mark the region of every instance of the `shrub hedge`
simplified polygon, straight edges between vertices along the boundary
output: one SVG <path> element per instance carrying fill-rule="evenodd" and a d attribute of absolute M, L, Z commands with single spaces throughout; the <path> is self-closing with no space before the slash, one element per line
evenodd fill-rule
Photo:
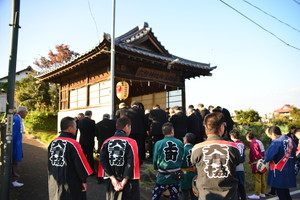
<path fill-rule="evenodd" d="M 53 112 L 49 112 L 33 111 L 29 111 L 28 115 L 27 116 L 24 121 L 26 125 L 26 128 L 30 129 L 34 131 L 41 130 L 55 132 L 57 132 L 57 113 Z"/>

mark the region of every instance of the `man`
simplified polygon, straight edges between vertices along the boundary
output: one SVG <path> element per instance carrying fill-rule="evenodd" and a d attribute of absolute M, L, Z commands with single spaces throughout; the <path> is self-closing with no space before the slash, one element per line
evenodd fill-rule
<path fill-rule="evenodd" d="M 88 110 L 85 113 L 85 117 L 77 123 L 80 131 L 80 137 L 79 142 L 88 161 L 90 165 L 90 166 L 94 172 L 93 175 L 95 174 L 94 162 L 93 153 L 94 146 L 95 128 L 95 121 L 91 119 L 92 115 L 92 111 Z"/>
<path fill-rule="evenodd" d="M 105 141 L 102 147 L 100 155 L 100 161 L 98 171 L 98 177 L 104 177 L 104 171 L 109 177 L 110 182 L 108 184 L 106 194 L 106 199 L 109 200 L 121 199 L 140 200 L 140 190 L 139 185 L 140 173 L 138 151 L 138 147 L 136 141 L 133 139 L 128 137 L 131 131 L 131 123 L 128 117 L 122 117 L 116 120 L 116 131 L 113 137 L 111 137 Z"/>
<path fill-rule="evenodd" d="M 282 135 L 280 128 L 276 126 L 273 126 L 268 129 L 267 136 L 272 139 L 272 141 L 267 151 L 266 150 L 264 161 L 269 162 L 270 166 L 269 168 L 268 175 L 267 184 L 275 188 L 277 194 L 280 200 L 290 200 L 292 199 L 290 195 L 289 188 L 296 187 L 295 164 L 296 150 L 296 146 L 292 139 L 286 135 Z"/>
<path fill-rule="evenodd" d="M 110 119 L 110 115 L 108 114 L 104 114 L 103 116 L 103 120 L 97 123 L 96 126 L 95 130 L 96 130 L 95 134 L 97 138 L 98 142 L 98 148 L 100 152 L 100 150 L 102 145 L 105 140 L 113 136 L 116 130 L 116 121 Z"/>
<path fill-rule="evenodd" d="M 139 109 L 140 103 L 138 102 L 133 101 L 131 104 L 131 108 L 127 109 L 127 110 L 125 113 L 126 117 L 127 117 L 130 119 L 131 123 L 131 132 L 129 137 L 135 139 L 137 143 L 139 152 L 139 157 L 141 164 L 145 157 L 145 140 L 146 126 L 144 110 L 140 108 Z"/>
<path fill-rule="evenodd" d="M 93 172 L 88 163 L 84 155 L 80 145 L 75 139 L 76 129 L 76 123 L 74 119 L 70 117 L 66 117 L 61 120 L 60 126 L 61 128 L 61 133 L 58 138 L 54 139 L 50 144 L 48 148 L 48 180 L 49 200 L 67 200 L 71 199 L 74 200 L 82 200 L 86 199 L 87 184 L 86 182 L 88 175 L 92 174 Z"/>
<path fill-rule="evenodd" d="M 182 192 L 182 200 L 189 200 L 189 199 L 193 200 L 197 199 L 192 190 L 192 187 L 193 179 L 197 174 L 196 169 L 192 166 L 190 158 L 191 158 L 191 152 L 194 145 L 194 143 L 196 139 L 195 135 L 192 133 L 187 133 L 183 139 L 184 147 L 184 151 L 182 159 L 182 165 L 181 167 L 184 174 L 184 178 L 180 181 L 180 188 Z"/>
<path fill-rule="evenodd" d="M 202 103 L 198 104 L 197 109 L 196 111 L 199 112 L 202 118 L 203 119 L 204 119 L 206 115 L 210 113 L 210 112 L 206 107 L 205 109 L 204 104 L 200 104 Z"/>
<path fill-rule="evenodd" d="M 149 116 L 149 121 L 150 127 L 149 134 L 151 138 L 151 140 L 149 150 L 150 158 L 153 158 L 153 148 L 156 142 L 164 138 L 164 136 L 162 132 L 162 126 L 166 121 L 167 123 L 167 117 L 165 111 L 161 109 L 159 105 L 154 105 L 153 108 L 154 109 L 150 111 Z"/>
<path fill-rule="evenodd" d="M 188 110 L 187 108 L 187 132 L 192 133 L 195 135 L 195 139 L 194 143 L 198 143 L 204 141 L 203 137 L 203 133 L 200 129 L 200 122 L 199 118 L 196 114 L 196 113 L 193 109 L 189 108 Z M 201 126 L 202 128 L 202 125 Z"/>
<path fill-rule="evenodd" d="M 78 122 L 84 118 L 84 114 L 82 113 L 78 113 L 77 117 L 75 117 L 76 125 L 77 131 L 76 129 L 75 141 L 77 139 L 78 127 Z"/>
<path fill-rule="evenodd" d="M 227 199 L 237 199 L 237 193 L 238 181 L 235 177 L 235 173 L 236 167 L 240 162 L 240 153 L 237 145 L 232 142 L 227 141 L 223 140 L 221 136 L 224 132 L 225 126 L 225 119 L 223 114 L 219 112 L 214 112 L 206 116 L 204 120 L 205 129 L 206 129 L 207 140 L 194 146 L 192 150 L 191 161 L 194 166 L 196 166 L 198 175 L 197 182 L 197 188 L 199 192 L 199 200 L 208 199 L 220 200 Z"/>
<path fill-rule="evenodd" d="M 226 140 L 230 140 L 229 132 L 233 129 L 234 124 L 234 120 L 233 122 L 230 112 L 225 108 L 223 108 L 219 106 L 218 106 L 212 111 L 217 112 L 222 112 L 225 118 L 226 125 L 223 137 Z"/>
<path fill-rule="evenodd" d="M 260 197 L 265 197 L 266 191 L 267 186 L 266 185 L 265 173 L 258 172 L 257 165 L 258 160 L 263 159 L 265 151 L 263 143 L 259 140 L 255 138 L 254 134 L 252 132 L 248 132 L 247 134 L 246 132 L 246 138 L 249 143 L 250 150 L 249 155 L 249 162 L 251 165 L 252 172 L 254 176 L 255 182 L 255 193 L 247 198 L 251 199 L 260 199 Z"/>
<path fill-rule="evenodd" d="M 17 111 L 18 112 L 14 115 L 13 122 L 13 131 L 12 135 L 13 149 L 12 170 L 12 183 L 13 187 L 21 187 L 25 184 L 18 182 L 18 180 L 20 176 L 20 161 L 21 163 L 23 157 L 22 140 L 22 134 L 24 131 L 24 125 L 23 120 L 27 115 L 28 112 L 26 107 L 22 106 L 20 106 Z"/>
<path fill-rule="evenodd" d="M 174 130 L 173 126 L 169 121 L 162 126 L 162 131 L 165 137 L 157 142 L 154 147 L 153 164 L 154 170 L 157 170 L 158 172 L 156 183 L 152 192 L 152 200 L 159 200 L 162 192 L 168 189 L 170 193 L 170 199 L 177 200 L 179 196 L 179 186 L 180 180 L 173 177 L 174 173 L 179 172 L 182 164 L 183 150 L 183 143 L 179 140 L 174 137 Z"/>
<path fill-rule="evenodd" d="M 289 133 L 286 135 L 288 136 L 293 140 L 296 145 L 297 146 L 298 146 L 299 140 L 295 135 L 295 133 L 296 127 L 294 126 L 293 125 L 290 129 Z"/>
<path fill-rule="evenodd" d="M 185 135 L 187 131 L 187 117 L 182 111 L 179 107 L 180 106 L 176 106 L 171 109 L 175 112 L 174 113 L 173 116 L 172 114 L 169 121 L 173 124 L 174 130 L 174 137 L 182 141 L 182 139 Z"/>
<path fill-rule="evenodd" d="M 244 167 L 245 155 L 245 151 L 246 147 L 242 141 L 240 139 L 240 135 L 239 131 L 233 130 L 229 132 L 229 134 L 232 141 L 238 146 L 240 153 L 241 158 L 240 163 L 236 168 L 236 176 L 238 180 L 238 199 L 245 200 L 247 199 L 246 195 L 245 184 Z"/>
<path fill-rule="evenodd" d="M 119 104 L 119 108 L 116 112 L 115 117 L 117 120 L 118 118 L 126 116 L 126 112 L 128 108 L 127 107 L 125 103 L 123 102 Z"/>

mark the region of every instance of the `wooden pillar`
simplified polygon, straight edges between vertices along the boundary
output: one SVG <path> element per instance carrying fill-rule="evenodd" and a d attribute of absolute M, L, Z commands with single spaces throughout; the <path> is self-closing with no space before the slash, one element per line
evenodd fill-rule
<path fill-rule="evenodd" d="M 186 98 L 185 83 L 185 79 L 183 79 L 183 86 L 181 94 L 182 94 L 182 109 L 183 113 L 186 113 Z"/>

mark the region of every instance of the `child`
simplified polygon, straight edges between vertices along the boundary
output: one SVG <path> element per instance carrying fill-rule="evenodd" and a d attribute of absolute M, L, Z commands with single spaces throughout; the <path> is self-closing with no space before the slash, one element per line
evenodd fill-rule
<path fill-rule="evenodd" d="M 196 138 L 194 134 L 192 133 L 186 133 L 185 137 L 183 138 L 184 146 L 184 151 L 182 163 L 182 170 L 184 173 L 184 178 L 180 183 L 180 187 L 182 191 L 182 200 L 184 200 L 193 199 L 191 200 L 197 199 L 192 190 L 192 179 L 197 175 L 196 170 L 197 169 L 193 168 L 190 160 L 192 148 L 195 140 Z M 189 197 L 190 195 L 190 199 Z"/>
<path fill-rule="evenodd" d="M 244 184 L 244 166 L 243 164 L 245 160 L 245 150 L 246 148 L 243 142 L 239 139 L 240 135 L 238 131 L 234 130 L 231 130 L 229 134 L 231 139 L 238 147 L 240 152 L 241 158 L 240 163 L 236 168 L 236 176 L 239 182 L 238 183 L 238 199 L 244 200 L 248 199 L 246 197 L 246 193 Z"/>
<path fill-rule="evenodd" d="M 251 164 L 252 172 L 254 174 L 255 180 L 255 194 L 247 197 L 250 199 L 260 199 L 260 197 L 265 198 L 266 196 L 266 184 L 265 173 L 260 173 L 257 168 L 256 165 L 256 164 L 259 159 L 263 159 L 264 157 L 265 150 L 263 144 L 260 140 L 256 139 L 253 133 L 252 132 L 248 132 L 246 135 L 246 138 L 249 143 L 250 141 L 250 151 L 249 155 L 250 161 L 249 163 Z"/>

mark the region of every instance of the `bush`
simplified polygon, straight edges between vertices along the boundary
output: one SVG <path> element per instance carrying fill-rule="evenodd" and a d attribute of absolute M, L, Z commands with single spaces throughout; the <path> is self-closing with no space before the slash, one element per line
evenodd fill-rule
<path fill-rule="evenodd" d="M 57 132 L 57 113 L 51 112 L 44 112 L 34 111 L 30 111 L 24 121 L 28 129 L 31 129 L 35 131 L 38 130 L 50 131 Z"/>

